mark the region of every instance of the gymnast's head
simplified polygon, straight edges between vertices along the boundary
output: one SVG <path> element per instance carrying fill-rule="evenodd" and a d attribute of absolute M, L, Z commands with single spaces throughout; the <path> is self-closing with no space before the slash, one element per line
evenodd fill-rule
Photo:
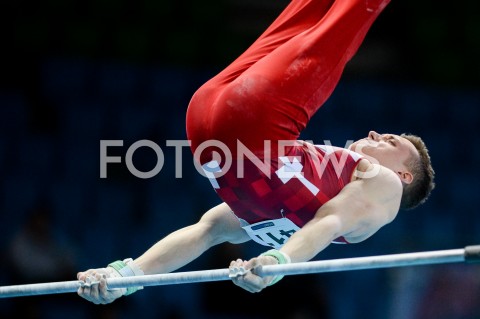
<path fill-rule="evenodd" d="M 403 134 L 399 135 L 391 134 L 380 134 L 374 131 L 370 131 L 367 137 L 354 142 L 349 148 L 350 149 L 368 157 L 374 158 L 379 164 L 392 170 L 398 175 L 403 185 L 403 193 L 400 208 L 410 210 L 422 204 L 427 200 L 435 186 L 434 179 L 435 173 L 432 166 L 428 150 L 423 140 L 418 136 L 411 134 Z"/>

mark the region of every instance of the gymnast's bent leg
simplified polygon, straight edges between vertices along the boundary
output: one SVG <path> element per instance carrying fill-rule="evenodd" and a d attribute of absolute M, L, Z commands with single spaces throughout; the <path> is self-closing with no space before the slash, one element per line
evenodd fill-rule
<path fill-rule="evenodd" d="M 322 0 L 318 1 L 298 0 L 291 3 L 255 43 L 243 54 L 223 71 L 202 86 L 193 96 L 187 114 L 187 134 L 192 143 L 193 152 L 204 140 L 215 139 L 224 143 L 235 153 L 237 139 L 253 151 L 262 152 L 264 148 L 264 141 L 295 140 L 307 124 L 311 117 L 329 97 L 335 88 L 347 62 L 351 59 L 358 49 L 374 21 L 386 6 L 390 0 Z M 201 161 L 211 160 L 206 155 Z"/>

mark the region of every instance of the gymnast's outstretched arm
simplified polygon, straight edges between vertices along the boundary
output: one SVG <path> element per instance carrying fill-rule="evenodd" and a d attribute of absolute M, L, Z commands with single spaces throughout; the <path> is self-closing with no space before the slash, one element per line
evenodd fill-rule
<path fill-rule="evenodd" d="M 284 263 L 309 261 L 328 246 L 335 238 L 344 237 L 351 243 L 360 242 L 371 236 L 382 227 L 392 221 L 396 216 L 399 208 L 402 192 L 402 184 L 394 172 L 377 164 L 370 164 L 364 159 L 362 163 L 366 165 L 366 172 L 376 172 L 372 176 L 354 181 L 345 186 L 340 193 L 318 209 L 314 218 L 292 235 L 278 251 L 269 251 L 267 255 L 263 255 L 244 261 L 240 259 L 231 262 L 230 267 L 243 268 L 249 271 L 244 274 L 232 279 L 235 284 L 250 292 L 258 292 L 278 281 L 281 276 L 271 277 L 260 277 L 255 274 L 255 269 L 260 266 Z"/>
<path fill-rule="evenodd" d="M 134 261 L 146 274 L 163 273 L 174 271 L 199 257 L 203 253 L 213 246 L 226 242 L 237 243 L 242 243 L 251 240 L 246 232 L 242 229 L 238 220 L 227 205 L 223 203 L 211 209 L 203 215 L 199 222 L 195 224 L 176 231 L 167 236 L 148 250 L 141 256 Z"/>
<path fill-rule="evenodd" d="M 238 243 L 246 242 L 250 239 L 231 210 L 226 204 L 222 203 L 206 212 L 197 223 L 178 230 L 168 235 L 150 248 L 138 258 L 128 263 L 129 268 L 133 268 L 133 275 L 167 273 L 178 269 L 194 260 L 210 248 L 214 246 L 225 242 Z M 119 275 L 114 267 L 92 269 L 77 274 L 78 279 L 85 281 L 89 277 L 101 282 L 97 285 L 79 288 L 78 294 L 85 299 L 97 304 L 107 304 L 128 293 L 127 289 L 107 290 L 106 278 Z"/>

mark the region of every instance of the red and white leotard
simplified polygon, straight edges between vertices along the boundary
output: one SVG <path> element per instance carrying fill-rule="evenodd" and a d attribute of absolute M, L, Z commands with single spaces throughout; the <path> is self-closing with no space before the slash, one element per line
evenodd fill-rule
<path fill-rule="evenodd" d="M 313 216 L 318 208 L 330 199 L 337 195 L 344 186 L 351 181 L 352 175 L 361 157 L 358 153 L 347 150 L 330 146 L 315 146 L 306 142 L 298 141 L 298 146 L 291 148 L 289 153 L 277 161 L 272 161 L 268 175 L 252 161 L 244 160 L 242 167 L 244 172 L 241 178 L 235 161 L 226 174 L 220 174 L 216 179 L 216 191 L 222 200 L 228 204 L 237 217 L 251 224 L 265 220 L 286 217 L 300 227 L 307 223 Z"/>
<path fill-rule="evenodd" d="M 198 89 L 192 98 L 187 113 L 187 135 L 196 158 L 201 165 L 212 164 L 217 147 L 202 147 L 209 141 L 215 140 L 228 148 L 233 160 L 231 168 L 218 174 L 212 183 L 221 199 L 230 206 L 237 217 L 249 223 L 286 217 L 299 227 L 303 226 L 323 204 L 337 194 L 349 181 L 358 160 L 358 155 L 342 148 L 330 153 L 323 148 L 299 141 L 296 145 L 287 147 L 284 155 L 277 152 L 279 141 L 296 141 L 312 116 L 330 96 L 338 82 L 346 64 L 357 51 L 371 25 L 390 0 L 293 0 L 273 23 L 244 53 L 225 69 Z M 267 160 L 271 165 L 269 172 L 260 170 L 249 159 L 244 162 L 244 177 L 239 178 L 236 166 L 239 154 L 237 150 L 239 142 L 261 160 Z M 332 160 L 334 155 L 340 161 L 343 153 L 345 161 L 340 173 Z M 224 155 L 213 164 L 222 167 L 227 159 Z M 316 169 L 314 163 L 329 163 L 325 169 Z M 269 141 L 271 154 L 265 152 L 265 141 Z M 196 152 L 200 145 L 202 152 Z"/>

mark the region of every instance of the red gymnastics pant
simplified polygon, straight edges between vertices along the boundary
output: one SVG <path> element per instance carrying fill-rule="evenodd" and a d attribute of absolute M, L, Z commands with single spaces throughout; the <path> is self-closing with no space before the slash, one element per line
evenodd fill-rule
<path fill-rule="evenodd" d="M 188 108 L 186 121 L 187 133 L 193 152 L 205 141 L 216 140 L 226 145 L 235 156 L 238 140 L 258 156 L 262 156 L 265 140 L 272 141 L 272 146 L 278 140 L 296 140 L 312 116 L 331 95 L 339 80 L 346 64 L 357 51 L 372 24 L 390 0 L 293 0 L 259 38 L 237 59 L 221 72 L 199 88 L 192 98 Z M 212 154 L 203 151 L 199 159 L 202 164 L 212 160 Z"/>

